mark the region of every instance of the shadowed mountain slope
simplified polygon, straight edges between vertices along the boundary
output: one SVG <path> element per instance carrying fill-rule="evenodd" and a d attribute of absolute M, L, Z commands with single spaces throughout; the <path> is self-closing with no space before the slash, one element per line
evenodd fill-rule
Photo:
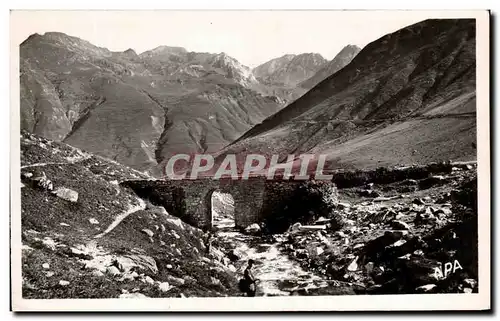
<path fill-rule="evenodd" d="M 475 21 L 466 19 L 446 19 L 442 20 L 428 20 L 409 26 L 370 43 L 344 68 L 327 78 L 297 100 L 250 130 L 218 155 L 234 153 L 242 157 L 247 154 L 258 153 L 268 155 L 279 154 L 284 160 L 288 154 L 314 153 L 329 155 L 328 167 L 332 169 L 341 168 L 371 168 L 381 166 L 449 160 L 470 160 L 476 158 L 476 100 Z"/>

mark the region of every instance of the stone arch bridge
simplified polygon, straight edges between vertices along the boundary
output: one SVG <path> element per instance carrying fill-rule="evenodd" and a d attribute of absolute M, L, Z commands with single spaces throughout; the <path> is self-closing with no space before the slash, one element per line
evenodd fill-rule
<path fill-rule="evenodd" d="M 131 187 L 140 197 L 150 200 L 154 204 L 163 206 L 169 214 L 177 216 L 187 223 L 205 230 L 212 227 L 212 216 L 211 199 L 213 192 L 217 191 L 231 194 L 234 200 L 235 225 L 239 228 L 244 228 L 253 223 L 258 223 L 281 208 L 283 202 L 289 201 L 297 187 L 305 181 L 279 180 L 268 180 L 264 177 L 256 177 L 246 180 L 223 179 L 215 180 L 208 178 L 192 180 L 146 180 L 128 181 L 121 184 Z"/>

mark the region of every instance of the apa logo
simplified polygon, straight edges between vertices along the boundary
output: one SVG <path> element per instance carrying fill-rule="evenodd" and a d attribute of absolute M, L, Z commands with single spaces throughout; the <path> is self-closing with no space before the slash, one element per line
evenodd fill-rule
<path fill-rule="evenodd" d="M 447 278 L 450 275 L 454 273 L 458 270 L 459 270 L 463 269 L 458 260 L 454 260 L 454 263 L 448 262 L 443 265 L 443 268 L 439 267 L 435 267 L 434 270 L 434 277 L 439 280 Z"/>

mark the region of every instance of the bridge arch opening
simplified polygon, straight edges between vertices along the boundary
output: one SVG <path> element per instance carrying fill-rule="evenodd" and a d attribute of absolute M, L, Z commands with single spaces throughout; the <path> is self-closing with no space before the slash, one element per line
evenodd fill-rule
<path fill-rule="evenodd" d="M 212 229 L 218 230 L 227 229 L 231 229 L 236 226 L 235 215 L 235 204 L 234 197 L 229 193 L 225 193 L 218 190 L 213 190 L 210 194 L 209 209 L 211 225 Z"/>

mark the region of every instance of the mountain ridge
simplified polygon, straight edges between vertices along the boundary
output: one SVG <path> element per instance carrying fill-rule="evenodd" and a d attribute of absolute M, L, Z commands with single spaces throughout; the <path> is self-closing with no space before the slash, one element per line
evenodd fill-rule
<path fill-rule="evenodd" d="M 473 143 L 475 136 L 475 30 L 474 19 L 430 19 L 396 31 L 370 43 L 345 67 L 327 78 L 294 102 L 254 127 L 222 151 L 218 155 L 261 152 L 267 155 L 279 154 L 282 160 L 288 154 L 315 153 L 326 153 L 330 156 L 329 168 L 352 167 L 359 168 L 430 162 L 449 159 L 464 160 L 477 157 Z M 384 142 L 390 138 L 392 145 Z M 457 140 L 452 144 L 446 144 L 451 140 Z"/>

